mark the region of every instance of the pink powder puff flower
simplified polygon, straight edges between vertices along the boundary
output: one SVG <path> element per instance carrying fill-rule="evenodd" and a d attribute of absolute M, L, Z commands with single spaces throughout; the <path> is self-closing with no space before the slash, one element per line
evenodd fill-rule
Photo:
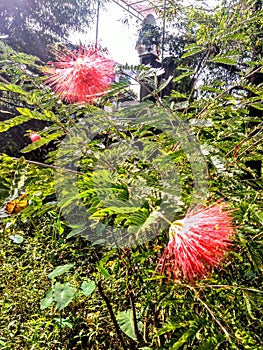
<path fill-rule="evenodd" d="M 47 63 L 51 66 L 45 72 L 51 76 L 46 80 L 46 84 L 52 87 L 55 93 L 59 94 L 62 99 L 67 102 L 72 103 L 76 102 L 93 103 L 97 97 L 103 95 L 112 82 L 114 74 L 115 63 L 99 54 L 98 49 L 94 48 L 90 48 L 86 49 L 82 47 L 75 53 L 67 49 L 61 50 L 54 50 L 58 60 L 57 62 L 53 62 Z"/>
<path fill-rule="evenodd" d="M 39 140 L 40 139 L 42 139 L 40 138 L 42 137 L 35 132 L 31 132 L 29 136 L 32 142 L 35 142 Z"/>
<path fill-rule="evenodd" d="M 222 262 L 225 256 L 226 251 L 230 249 L 232 240 L 235 232 L 235 229 L 232 223 L 233 219 L 231 215 L 233 210 L 225 210 L 227 204 L 220 202 L 207 207 L 197 206 L 194 210 L 190 210 L 187 214 L 184 219 L 176 221 L 170 226 L 169 233 L 170 238 L 168 244 L 163 253 L 158 263 L 155 271 L 159 271 L 163 274 L 166 273 L 169 281 L 171 278 L 175 280 L 183 277 L 192 282 L 197 279 L 206 278 L 213 267 L 219 266 Z"/>

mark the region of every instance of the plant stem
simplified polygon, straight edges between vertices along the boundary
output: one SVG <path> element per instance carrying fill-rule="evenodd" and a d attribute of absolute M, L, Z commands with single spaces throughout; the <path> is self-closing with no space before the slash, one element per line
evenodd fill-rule
<path fill-rule="evenodd" d="M 101 283 L 101 281 L 98 281 L 97 285 L 99 293 L 104 301 L 105 301 L 107 307 L 110 314 L 111 319 L 113 323 L 117 334 L 120 342 L 124 350 L 127 350 L 127 348 L 123 338 L 122 333 L 120 329 L 116 318 L 114 313 L 109 299 L 104 292 Z"/>
<path fill-rule="evenodd" d="M 33 161 L 25 159 L 25 162 L 28 164 L 30 164 L 43 167 L 52 169 L 57 170 L 61 170 L 61 169 L 66 172 L 72 173 L 78 175 L 84 175 L 85 173 L 73 170 L 72 169 L 62 168 L 58 166 L 44 163 L 39 162 L 35 161 Z M 20 159 L 16 157 L 11 157 L 13 160 L 17 161 Z"/>
<path fill-rule="evenodd" d="M 136 338 L 138 343 L 141 343 L 143 340 L 143 338 L 139 330 L 138 325 L 136 313 L 136 310 L 135 305 L 133 292 L 130 289 L 129 294 L 130 300 L 132 311 L 133 322 L 134 326 L 134 330 Z"/>

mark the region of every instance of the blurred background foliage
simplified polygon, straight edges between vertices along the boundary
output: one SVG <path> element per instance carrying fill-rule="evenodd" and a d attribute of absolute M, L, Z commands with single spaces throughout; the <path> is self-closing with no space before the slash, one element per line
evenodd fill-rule
<path fill-rule="evenodd" d="M 0 230 L 1 288 L 0 349 L 161 349 L 262 349 L 262 278 L 263 256 L 262 231 L 263 216 L 262 205 L 262 8 L 261 1 L 226 0 L 212 12 L 194 8 L 189 8 L 170 2 L 166 20 L 177 25 L 175 34 L 167 33 L 166 39 L 174 65 L 172 85 L 165 84 L 168 77 L 146 67 L 134 67 L 138 81 L 149 84 L 154 102 L 147 102 L 109 112 L 104 106 L 122 94 L 123 85 L 119 85 L 95 105 L 65 104 L 44 85 L 43 66 L 38 57 L 26 54 L 22 46 L 12 47 L 2 40 L 0 48 L 1 61 L 0 82 L 0 185 L 1 217 Z M 215 270 L 209 278 L 190 284 L 186 281 L 168 282 L 165 277 L 154 273 L 157 261 L 168 241 L 167 226 L 158 217 L 160 203 L 174 209 L 172 220 L 183 217 L 195 197 L 194 178 L 187 154 L 176 134 L 172 135 L 163 131 L 167 117 L 177 125 L 186 125 L 186 134 L 195 139 L 209 172 L 209 195 L 201 200 L 211 203 L 222 198 L 228 201 L 230 208 L 237 209 L 233 214 L 237 231 L 233 247 L 223 267 Z M 67 170 L 75 176 L 78 189 L 78 195 L 68 187 L 63 176 L 59 177 L 61 165 L 58 151 L 72 128 L 84 121 L 88 121 L 88 135 L 73 135 L 71 139 L 77 146 L 74 164 L 69 161 Z M 137 245 L 113 248 L 105 246 L 103 225 L 125 229 L 137 238 L 144 237 Z M 67 210 L 76 199 L 89 218 L 92 227 L 98 238 L 97 242 L 91 241 L 81 221 L 73 227 L 67 220 Z M 28 203 L 18 214 L 8 215 L 5 204 L 25 192 Z M 160 170 L 147 160 L 148 153 L 156 147 L 169 156 Z M 130 154 L 122 160 L 118 144 L 133 144 L 137 147 L 144 146 L 140 157 Z M 162 184 L 162 175 L 176 168 L 174 182 Z M 31 130 L 39 132 L 41 139 L 34 143 L 29 142 L 29 134 Z M 62 197 L 56 196 L 56 188 L 64 192 Z M 83 11 L 89 11 L 83 4 Z"/>
<path fill-rule="evenodd" d="M 56 42 L 61 42 L 69 44 L 69 36 L 75 31 L 84 33 L 92 24 L 96 15 L 97 1 L 70 0 L 65 2 L 50 0 L 46 1 L 40 0 L 10 0 L 8 1 L 1 1 L 0 6 L 0 33 L 8 38 L 6 40 L 10 46 L 19 51 L 38 56 L 42 61 L 46 62 L 50 59 L 51 55 L 48 49 L 48 44 Z"/>

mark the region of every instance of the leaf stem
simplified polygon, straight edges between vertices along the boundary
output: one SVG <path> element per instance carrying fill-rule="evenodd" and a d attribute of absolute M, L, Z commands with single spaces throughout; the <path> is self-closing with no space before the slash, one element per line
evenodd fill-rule
<path fill-rule="evenodd" d="M 127 348 L 123 338 L 122 333 L 119 327 L 117 320 L 113 311 L 112 306 L 109 299 L 104 292 L 102 286 L 101 281 L 98 281 L 97 285 L 99 293 L 104 301 L 105 301 L 107 307 L 112 321 L 113 323 L 117 334 L 120 342 L 122 346 L 123 350 L 127 350 Z"/>
<path fill-rule="evenodd" d="M 135 305 L 133 292 L 130 290 L 129 292 L 130 302 L 132 310 L 132 315 L 133 319 L 134 329 L 135 335 L 138 343 L 141 343 L 143 340 L 143 338 L 139 330 L 138 325 L 136 313 L 136 310 Z"/>
<path fill-rule="evenodd" d="M 84 175 L 85 173 L 73 170 L 72 169 L 62 168 L 58 166 L 44 163 L 39 162 L 35 161 L 33 161 L 25 159 L 25 162 L 28 164 L 36 165 L 39 166 L 56 170 L 64 170 L 62 171 L 73 173 L 77 175 Z M 15 157 L 11 157 L 13 160 L 18 161 L 19 161 L 19 158 Z"/>

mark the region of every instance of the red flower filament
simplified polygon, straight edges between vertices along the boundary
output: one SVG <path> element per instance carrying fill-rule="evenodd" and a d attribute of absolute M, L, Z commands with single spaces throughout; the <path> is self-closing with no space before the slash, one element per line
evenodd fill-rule
<path fill-rule="evenodd" d="M 32 142 L 37 142 L 40 138 L 41 140 L 41 136 L 39 135 L 35 132 L 31 132 L 29 136 L 29 137 Z"/>
<path fill-rule="evenodd" d="M 208 277 L 209 273 L 213 267 L 220 266 L 225 256 L 226 251 L 230 249 L 232 239 L 234 235 L 235 231 L 232 221 L 231 211 L 224 211 L 226 204 L 217 204 L 204 208 L 197 207 L 197 209 L 189 212 L 183 220 L 176 221 L 170 226 L 169 233 L 170 238 L 167 246 L 155 269 L 167 274 L 169 280 L 172 279 L 174 280 L 179 279 L 183 276 L 186 279 L 191 281 Z"/>
<path fill-rule="evenodd" d="M 46 80 L 46 84 L 52 87 L 55 93 L 59 94 L 61 98 L 67 102 L 72 103 L 76 102 L 93 103 L 97 97 L 103 95 L 110 85 L 114 76 L 114 62 L 109 59 L 104 57 L 99 54 L 97 49 L 91 48 L 87 49 L 81 48 L 75 53 L 69 50 L 55 52 L 58 58 L 58 61 L 49 63 L 51 67 L 47 69 L 46 73 L 50 74 L 50 77 Z"/>

